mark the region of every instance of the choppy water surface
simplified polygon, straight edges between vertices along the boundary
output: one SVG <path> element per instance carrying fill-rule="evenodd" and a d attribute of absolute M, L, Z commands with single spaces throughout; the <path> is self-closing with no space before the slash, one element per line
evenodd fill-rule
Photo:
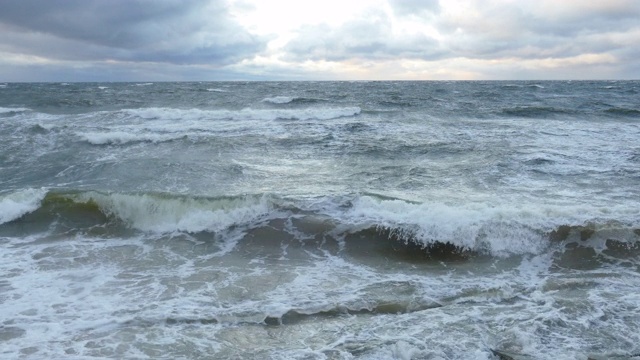
<path fill-rule="evenodd" d="M 640 357 L 640 82 L 305 82 L 6 84 L 0 88 L 0 356 L 7 358 L 414 359 L 571 359 Z"/>

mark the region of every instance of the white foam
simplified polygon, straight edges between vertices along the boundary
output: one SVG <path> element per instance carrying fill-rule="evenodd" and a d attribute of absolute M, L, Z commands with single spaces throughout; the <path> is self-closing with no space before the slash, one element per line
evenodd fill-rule
<path fill-rule="evenodd" d="M 264 102 L 276 104 L 284 104 L 292 102 L 295 98 L 296 97 L 284 96 L 274 96 L 276 97 L 271 97 L 263 99 L 262 102 Z"/>
<path fill-rule="evenodd" d="M 3 195 L 0 195 L 0 224 L 2 224 L 19 218 L 24 215 L 34 211 L 38 208 L 47 193 L 47 189 L 26 189 Z"/>
<path fill-rule="evenodd" d="M 270 120 L 326 120 L 344 117 L 349 117 L 358 115 L 362 110 L 358 107 L 343 107 L 341 108 L 316 108 L 294 109 L 255 109 L 247 108 L 240 110 L 212 110 L 161 108 L 148 108 L 124 110 L 125 116 L 137 117 L 145 119 L 184 120 L 191 120 L 195 119 L 208 120 L 219 120 L 223 119 L 236 120 L 261 120 L 265 121 Z"/>
<path fill-rule="evenodd" d="M 30 109 L 28 108 L 19 107 L 17 108 L 12 108 L 0 107 L 0 114 L 7 113 L 14 113 L 30 111 Z"/>
<path fill-rule="evenodd" d="M 515 254 L 540 253 L 548 244 L 548 234 L 562 225 L 583 225 L 595 219 L 602 219 L 612 208 L 601 210 L 595 209 L 590 214 L 576 206 L 528 204 L 520 206 L 507 203 L 492 204 L 486 202 L 457 204 L 453 205 L 439 202 L 414 203 L 391 199 L 380 199 L 369 196 L 361 196 L 354 199 L 351 207 L 347 210 L 326 207 L 322 210 L 343 223 L 344 228 L 337 228 L 338 232 L 343 231 L 352 232 L 375 227 L 390 229 L 402 237 L 411 237 L 426 245 L 436 242 L 447 242 L 465 249 L 487 251 L 496 256 Z M 638 215 L 637 211 L 621 208 L 612 210 L 615 217 L 626 216 L 630 218 Z"/>
<path fill-rule="evenodd" d="M 76 133 L 83 140 L 95 145 L 99 145 L 116 144 L 120 145 L 135 142 L 151 142 L 156 143 L 174 140 L 184 137 L 182 134 L 167 134 L 145 133 L 135 133 L 120 131 L 115 131 L 103 133 L 98 132 Z"/>
<path fill-rule="evenodd" d="M 194 233 L 204 231 L 221 232 L 237 225 L 245 225 L 258 221 L 271 212 L 272 207 L 267 197 L 251 198 L 214 199 L 183 197 L 172 197 L 164 195 L 157 195 L 145 194 L 141 195 L 119 194 L 105 194 L 89 192 L 78 196 L 78 200 L 84 202 L 92 200 L 96 202 L 102 211 L 117 217 L 139 230 L 155 233 L 189 232 Z"/>
<path fill-rule="evenodd" d="M 228 92 L 228 90 L 221 89 L 217 88 L 208 88 L 207 91 L 212 92 Z"/>

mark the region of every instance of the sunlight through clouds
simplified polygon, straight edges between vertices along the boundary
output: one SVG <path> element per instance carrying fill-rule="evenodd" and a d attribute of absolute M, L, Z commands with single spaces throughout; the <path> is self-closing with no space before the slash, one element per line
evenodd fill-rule
<path fill-rule="evenodd" d="M 130 67 L 119 67 L 112 80 L 133 76 L 140 79 L 164 78 L 179 80 L 354 79 L 507 79 L 606 78 L 636 78 L 640 76 L 638 41 L 640 30 L 640 1 L 624 0 L 565 1 L 499 0 L 490 1 L 470 0 L 377 0 L 337 1 L 248 0 L 130 1 L 70 0 L 59 2 L 25 0 L 20 2 L 0 1 L 0 51 L 5 53 L 0 78 L 19 81 L 25 74 L 53 79 L 61 68 L 67 68 L 67 75 L 82 62 L 85 68 L 106 69 L 112 60 Z M 79 80 L 91 80 L 78 72 Z"/>

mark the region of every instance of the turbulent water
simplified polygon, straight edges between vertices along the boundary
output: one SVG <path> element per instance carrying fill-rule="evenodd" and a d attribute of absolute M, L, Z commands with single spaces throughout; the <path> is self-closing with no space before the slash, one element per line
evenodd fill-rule
<path fill-rule="evenodd" d="M 0 84 L 0 357 L 5 358 L 426 359 L 628 359 L 640 357 L 640 81 L 586 82 L 305 82 Z"/>

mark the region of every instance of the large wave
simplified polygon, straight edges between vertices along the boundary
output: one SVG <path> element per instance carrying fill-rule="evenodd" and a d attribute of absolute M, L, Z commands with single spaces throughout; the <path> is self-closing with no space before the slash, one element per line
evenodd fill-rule
<path fill-rule="evenodd" d="M 268 195 L 247 195 L 228 197 L 212 197 L 154 193 L 109 193 L 93 191 L 79 191 L 63 192 L 30 189 L 5 195 L 0 201 L 0 221 L 4 223 L 18 221 L 32 213 L 38 213 L 37 221 L 62 222 L 72 213 L 87 220 L 81 222 L 75 221 L 65 228 L 83 223 L 89 228 L 107 222 L 116 222 L 128 228 L 152 234 L 185 233 L 225 233 L 235 229 L 242 232 L 265 227 L 282 233 L 283 238 L 297 237 L 300 241 L 318 236 L 348 242 L 356 236 L 365 234 L 368 241 L 386 240 L 412 246 L 416 249 L 448 249 L 461 252 L 484 253 L 499 256 L 542 252 L 552 241 L 591 241 L 592 246 L 600 246 L 610 239 L 634 244 L 640 235 L 637 220 L 638 210 L 611 208 L 589 213 L 580 207 L 495 205 L 472 203 L 454 205 L 441 203 L 419 203 L 371 195 L 329 196 L 310 199 L 291 199 Z"/>

